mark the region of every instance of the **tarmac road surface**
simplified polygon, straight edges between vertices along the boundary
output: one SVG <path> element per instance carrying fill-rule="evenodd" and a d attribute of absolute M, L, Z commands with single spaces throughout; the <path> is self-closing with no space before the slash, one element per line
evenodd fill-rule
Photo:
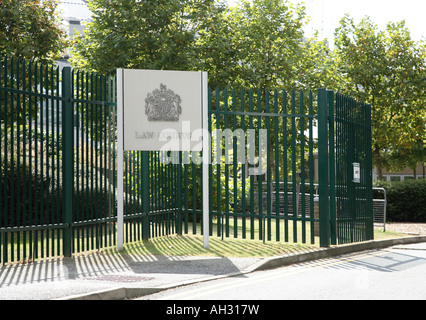
<path fill-rule="evenodd" d="M 193 285 L 165 291 L 140 298 L 142 300 L 185 300 L 189 301 L 198 300 L 244 300 L 248 301 L 265 300 L 426 300 L 426 243 L 406 245 L 399 245 L 388 248 L 311 261 L 278 268 L 273 270 L 259 271 L 252 273 Z"/>

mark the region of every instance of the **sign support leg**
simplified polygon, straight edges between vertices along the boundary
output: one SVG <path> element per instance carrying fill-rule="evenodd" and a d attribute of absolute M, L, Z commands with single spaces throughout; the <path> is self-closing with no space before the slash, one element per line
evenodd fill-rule
<path fill-rule="evenodd" d="M 209 249 L 209 232 L 210 234 L 209 225 L 209 174 L 210 152 L 210 143 L 208 127 L 208 87 L 207 85 L 208 81 L 206 72 L 202 72 L 202 98 L 203 116 L 202 120 L 203 130 L 203 164 L 202 168 L 203 174 L 203 215 L 203 244 L 205 249 Z"/>
<path fill-rule="evenodd" d="M 117 152 L 117 250 L 122 250 L 124 246 L 124 203 L 123 198 L 124 194 L 123 181 L 123 155 L 124 151 L 123 122 L 123 90 L 124 86 L 123 81 L 123 70 L 118 68 L 117 73 L 117 80 L 118 84 L 117 89 Z"/>

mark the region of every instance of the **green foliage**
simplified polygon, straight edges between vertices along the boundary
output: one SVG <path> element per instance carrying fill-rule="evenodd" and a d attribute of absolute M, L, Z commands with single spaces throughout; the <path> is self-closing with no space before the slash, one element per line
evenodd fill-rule
<path fill-rule="evenodd" d="M 18 158 L 22 159 L 25 155 L 29 159 L 31 159 L 30 150 L 34 151 L 36 147 L 44 151 L 45 155 L 49 157 L 61 157 L 62 151 L 62 133 L 47 133 L 39 128 L 35 128 L 27 124 L 21 125 L 5 126 L 1 123 L 0 128 L 0 137 L 1 141 L 8 141 L 8 143 L 2 146 L 6 152 L 5 158 Z M 14 154 L 18 149 L 21 154 Z"/>
<path fill-rule="evenodd" d="M 61 55 L 66 46 L 65 35 L 64 31 L 60 28 L 60 21 L 58 13 L 56 9 L 58 4 L 58 0 L 44 0 L 40 1 L 30 0 L 4 0 L 0 2 L 0 55 L 7 55 L 30 59 L 37 58 L 43 61 L 48 61 L 52 62 Z"/>
<path fill-rule="evenodd" d="M 360 100 L 372 104 L 373 146 L 373 159 L 380 177 L 382 168 L 390 167 L 396 164 L 395 157 L 390 157 L 390 153 L 410 155 L 417 162 L 425 158 L 421 153 L 413 150 L 425 147 L 426 131 L 425 85 L 426 75 L 426 43 L 422 42 L 417 43 L 411 39 L 410 34 L 404 22 L 388 23 L 386 31 L 380 31 L 377 27 L 368 17 L 363 19 L 357 26 L 349 16 L 345 16 L 341 21 L 341 25 L 336 31 L 336 55 L 339 72 L 343 75 L 340 90 Z M 403 166 L 408 164 L 408 158 L 405 158 Z"/>
<path fill-rule="evenodd" d="M 0 207 L 2 211 L 0 213 L 0 225 L 3 227 L 8 227 L 43 224 L 58 224 L 63 222 L 62 205 L 62 187 L 61 181 L 56 181 L 56 178 L 49 176 L 39 168 L 37 170 L 21 163 L 8 161 L 7 163 L 3 163 L 0 172 Z M 74 217 L 74 221 L 80 221 L 112 215 L 115 209 L 116 203 L 115 195 L 111 192 L 102 188 L 91 188 L 90 185 L 74 189 L 74 206 L 73 211 Z M 131 207 L 135 206 L 136 199 L 130 199 L 126 204 Z"/>
<path fill-rule="evenodd" d="M 302 28 L 307 22 L 304 6 L 294 6 L 287 0 L 269 0 L 241 1 L 233 8 L 220 1 L 175 0 L 171 1 L 93 0 L 88 3 L 93 13 L 93 21 L 87 24 L 85 34 L 76 37 L 73 47 L 73 64 L 81 68 L 106 73 L 115 72 L 116 68 L 164 69 L 179 70 L 201 70 L 209 72 L 209 84 L 213 87 L 233 86 L 251 88 L 280 88 L 292 86 L 305 89 L 317 85 L 327 85 L 334 73 L 330 68 L 329 50 L 325 43 L 312 39 L 304 39 Z"/>
<path fill-rule="evenodd" d="M 241 175 L 241 165 L 237 166 L 238 172 L 236 177 L 233 176 L 234 167 L 233 165 L 228 167 L 229 171 L 227 177 L 225 168 L 224 159 L 223 160 L 219 167 L 220 167 L 220 174 L 218 174 L 218 165 L 212 165 L 212 181 L 213 191 L 211 200 L 213 211 L 241 213 L 244 214 L 250 210 L 250 178 L 248 177 L 244 179 L 237 175 Z M 217 188 L 219 178 L 220 189 Z M 244 195 L 245 202 L 243 205 L 243 193 Z M 245 208 L 246 212 L 242 212 L 243 207 Z M 245 186 L 243 187 L 243 179 Z"/>
<path fill-rule="evenodd" d="M 421 179 L 417 180 L 409 180 L 398 182 L 379 182 L 375 185 L 386 189 L 387 203 L 387 220 L 393 222 L 409 222 L 426 223 L 426 179 Z"/>
<path fill-rule="evenodd" d="M 48 221 L 51 207 L 50 204 L 55 202 L 57 196 L 56 192 L 52 192 L 52 179 L 48 177 L 41 175 L 41 173 L 19 163 L 9 161 L 2 163 L 0 174 L 0 207 L 2 211 L 0 214 L 0 225 L 3 227 L 13 227 L 18 223 L 21 225 L 30 225 Z"/>
<path fill-rule="evenodd" d="M 353 97 L 360 101 L 372 104 L 373 142 L 373 160 L 380 177 L 383 168 L 403 167 L 424 160 L 426 147 L 426 110 L 425 106 L 426 90 L 426 42 L 415 42 L 403 22 L 389 23 L 383 32 L 367 17 L 357 24 L 348 15 L 343 18 L 335 34 L 335 50 L 330 50 L 326 40 L 320 42 L 316 35 L 309 40 L 304 37 L 303 28 L 307 22 L 304 5 L 294 5 L 286 0 L 241 0 L 232 8 L 223 1 L 177 0 L 159 1 L 139 0 L 91 0 L 88 5 L 94 14 L 93 21 L 87 24 L 85 34 L 77 37 L 73 47 L 74 65 L 84 69 L 106 73 L 114 72 L 116 68 L 191 70 L 201 70 L 209 72 L 209 83 L 212 88 L 226 86 L 250 88 L 271 89 L 293 88 L 306 90 L 325 87 Z"/>
<path fill-rule="evenodd" d="M 199 26 L 206 17 L 208 11 L 214 1 L 181 0 L 175 1 L 163 0 L 159 1 L 143 0 L 139 1 L 129 0 L 93 0 L 87 3 L 93 14 L 93 21 L 87 24 L 85 34 L 76 37 L 72 61 L 82 69 L 98 71 L 104 73 L 112 73 L 117 68 L 121 67 L 145 69 L 159 69 L 182 70 L 189 68 L 194 47 L 195 38 Z"/>
<path fill-rule="evenodd" d="M 303 55 L 303 47 L 301 46 L 303 35 L 302 27 L 306 21 L 304 7 L 298 6 L 294 9 L 287 1 L 277 0 L 272 1 L 257 0 L 253 1 L 240 1 L 238 6 L 228 9 L 221 20 L 223 24 L 221 28 L 212 28 L 209 33 L 205 33 L 203 38 L 198 39 L 201 46 L 205 49 L 218 44 L 215 39 L 222 38 L 222 46 L 206 52 L 203 59 L 217 61 L 221 59 L 217 56 L 225 53 L 226 65 L 221 72 L 228 72 L 228 75 L 221 85 L 228 84 L 237 85 L 243 87 L 257 87 L 262 89 L 288 86 L 294 82 L 299 72 L 296 67 Z M 211 71 L 207 68 L 213 79 L 217 76 L 215 70 Z"/>
<path fill-rule="evenodd" d="M 40 105 L 41 100 L 47 101 L 49 98 L 45 97 L 41 98 L 38 94 L 59 95 L 59 67 L 38 61 L 30 61 L 20 57 L 16 58 L 15 57 L 0 57 L 0 87 L 6 88 L 7 94 L 0 94 L 0 119 L 1 123 L 9 127 L 15 125 L 25 125 L 31 118 L 34 122 L 38 114 L 41 110 Z M 55 103 L 51 101 L 51 105 Z"/>
<path fill-rule="evenodd" d="M 89 186 L 87 186 L 74 191 L 74 221 L 79 222 L 87 220 L 92 219 L 107 217 L 111 217 L 115 214 L 116 202 L 117 201 L 115 195 L 113 191 L 106 190 L 102 188 L 92 188 Z M 136 201 L 134 199 L 130 199 L 127 203 L 128 206 L 134 206 Z"/>

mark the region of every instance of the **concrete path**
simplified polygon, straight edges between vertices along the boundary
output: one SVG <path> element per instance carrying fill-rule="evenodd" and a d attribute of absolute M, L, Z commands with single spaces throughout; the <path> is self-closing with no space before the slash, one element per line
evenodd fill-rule
<path fill-rule="evenodd" d="M 421 243 L 426 242 L 426 235 L 402 238 L 376 241 L 340 246 L 277 257 L 265 258 L 233 258 L 211 257 L 189 257 L 107 254 L 97 253 L 89 255 L 38 261 L 30 264 L 11 264 L 0 267 L 0 300 L 49 300 L 53 299 L 70 300 L 119 300 L 141 296 L 167 289 L 188 284 L 278 267 L 294 263 L 344 254 L 354 252 L 388 247 L 402 244 Z"/>

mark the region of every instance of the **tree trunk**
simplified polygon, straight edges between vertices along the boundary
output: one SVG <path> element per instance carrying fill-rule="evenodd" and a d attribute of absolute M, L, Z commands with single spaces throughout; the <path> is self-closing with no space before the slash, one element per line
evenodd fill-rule
<path fill-rule="evenodd" d="M 373 156 L 375 161 L 374 160 L 375 164 L 377 170 L 378 180 L 382 181 L 383 179 L 383 168 L 382 161 L 383 161 L 382 157 L 380 153 L 380 149 L 377 144 L 376 144 L 374 148 Z"/>

